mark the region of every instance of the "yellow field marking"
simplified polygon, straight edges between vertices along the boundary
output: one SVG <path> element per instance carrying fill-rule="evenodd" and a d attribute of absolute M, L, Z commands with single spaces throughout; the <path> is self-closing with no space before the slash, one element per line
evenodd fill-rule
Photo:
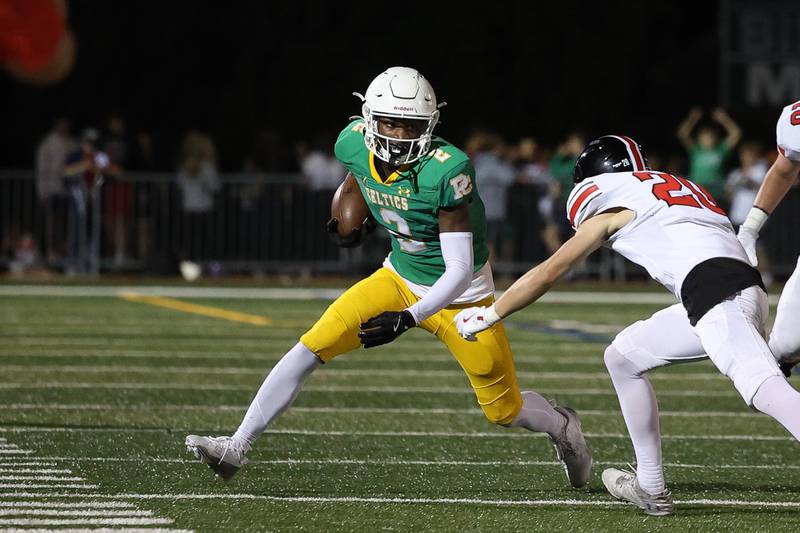
<path fill-rule="evenodd" d="M 134 292 L 124 291 L 119 293 L 119 297 L 128 301 L 144 303 L 188 313 L 196 314 L 230 321 L 246 323 L 258 326 L 267 326 L 272 325 L 273 321 L 269 318 L 257 315 L 232 311 L 214 307 L 190 303 L 175 299 L 141 294 Z"/>

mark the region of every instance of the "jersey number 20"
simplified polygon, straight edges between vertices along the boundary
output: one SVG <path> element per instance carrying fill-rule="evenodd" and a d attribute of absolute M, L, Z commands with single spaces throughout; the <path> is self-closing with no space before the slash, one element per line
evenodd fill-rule
<path fill-rule="evenodd" d="M 651 172 L 634 172 L 633 174 L 642 182 L 653 180 L 652 191 L 655 197 L 666 202 L 670 206 L 676 205 L 707 209 L 722 216 L 726 216 L 725 211 L 719 207 L 711 195 L 702 187 L 685 178 L 661 172 Z M 673 192 L 681 191 L 685 188 L 689 190 L 689 194 L 673 196 Z"/>

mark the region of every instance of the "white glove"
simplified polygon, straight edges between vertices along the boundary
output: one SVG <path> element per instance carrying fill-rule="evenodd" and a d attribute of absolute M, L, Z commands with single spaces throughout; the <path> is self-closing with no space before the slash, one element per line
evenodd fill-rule
<path fill-rule="evenodd" d="M 474 307 L 465 309 L 458 313 L 455 318 L 456 326 L 459 333 L 463 338 L 469 341 L 477 341 L 476 334 L 481 332 L 489 328 L 500 319 L 493 306 L 487 307 Z"/>
<path fill-rule="evenodd" d="M 748 257 L 750 264 L 754 267 L 756 267 L 758 263 L 756 249 L 756 243 L 759 237 L 759 233 L 751 229 L 744 226 L 741 226 L 738 232 L 737 237 Z"/>
<path fill-rule="evenodd" d="M 767 212 L 760 208 L 754 206 L 750 210 L 746 219 L 739 229 L 737 237 L 745 251 L 752 266 L 755 267 L 758 263 L 756 251 L 756 242 L 758 239 L 760 231 L 769 216 Z"/>

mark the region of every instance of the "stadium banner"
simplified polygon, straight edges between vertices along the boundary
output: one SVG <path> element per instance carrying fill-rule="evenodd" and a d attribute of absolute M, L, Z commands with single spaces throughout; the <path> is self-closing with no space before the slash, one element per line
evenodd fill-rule
<path fill-rule="evenodd" d="M 771 108 L 780 107 L 800 96 L 800 3 L 795 0 L 762 0 L 755 2 L 744 0 L 722 0 L 720 4 L 720 61 L 719 94 L 723 105 L 732 108 Z"/>

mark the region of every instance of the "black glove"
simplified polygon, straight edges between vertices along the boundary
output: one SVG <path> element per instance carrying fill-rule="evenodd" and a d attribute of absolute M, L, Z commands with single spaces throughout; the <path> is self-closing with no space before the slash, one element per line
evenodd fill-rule
<path fill-rule="evenodd" d="M 360 325 L 360 331 L 358 335 L 365 348 L 369 348 L 385 344 L 392 341 L 409 329 L 416 326 L 415 320 L 409 311 L 405 310 L 401 312 L 385 312 L 371 318 Z"/>
<path fill-rule="evenodd" d="M 793 368 L 795 367 L 797 363 L 790 363 L 782 362 L 784 363 L 779 363 L 779 366 L 784 375 L 787 379 L 791 377 Z"/>
<path fill-rule="evenodd" d="M 351 248 L 359 246 L 363 242 L 364 238 L 372 232 L 375 228 L 375 223 L 371 217 L 368 217 L 359 228 L 354 228 L 349 235 L 342 237 L 338 232 L 338 219 L 334 217 L 326 223 L 326 229 L 332 240 L 337 246 L 345 248 Z"/>

